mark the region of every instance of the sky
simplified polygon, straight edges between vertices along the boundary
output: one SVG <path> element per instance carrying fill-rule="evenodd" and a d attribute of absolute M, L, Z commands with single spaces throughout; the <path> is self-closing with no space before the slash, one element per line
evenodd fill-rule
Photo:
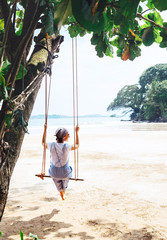
<path fill-rule="evenodd" d="M 90 40 L 91 35 L 86 36 L 81 38 L 77 36 L 78 48 L 77 47 L 78 55 L 78 115 L 87 115 L 94 114 L 109 115 L 112 113 L 106 111 L 107 107 L 114 99 L 116 97 L 119 90 L 126 85 L 129 85 L 137 83 L 141 74 L 148 68 L 156 64 L 167 63 L 167 50 L 159 47 L 157 43 L 149 47 L 142 47 L 142 52 L 140 57 L 138 57 L 133 61 L 123 61 L 119 58 L 115 56 L 114 58 L 108 57 L 99 58 L 96 54 L 94 47 L 91 45 Z M 73 112 L 73 93 L 72 61 L 72 42 L 65 28 L 61 33 L 64 37 L 64 41 L 60 47 L 59 57 L 54 60 L 53 66 L 51 94 L 49 108 L 49 114 L 65 115 L 72 116 Z M 44 114 L 45 99 L 44 86 L 44 80 L 39 92 L 33 111 L 32 115 Z"/>

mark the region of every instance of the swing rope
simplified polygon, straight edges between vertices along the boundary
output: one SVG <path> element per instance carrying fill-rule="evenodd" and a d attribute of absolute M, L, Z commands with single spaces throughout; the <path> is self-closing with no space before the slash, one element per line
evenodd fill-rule
<path fill-rule="evenodd" d="M 75 38 L 75 43 L 73 38 L 72 37 L 72 69 L 73 87 L 73 122 L 74 140 L 74 148 L 75 146 L 76 139 L 75 132 L 75 127 L 78 126 L 78 64 L 77 66 L 78 61 L 77 50 L 77 38 Z M 78 172 L 79 154 L 78 149 L 74 149 L 74 171 L 75 179 L 79 178 L 78 177 Z"/>
<path fill-rule="evenodd" d="M 48 116 L 49 108 L 50 96 L 51 90 L 51 86 L 52 78 L 50 73 L 49 89 L 48 91 L 47 75 L 46 73 L 45 78 L 45 125 L 47 129 Z M 46 146 L 45 148 L 46 142 L 46 134 L 44 140 L 43 156 L 42 164 L 41 175 L 45 175 L 46 161 Z"/>

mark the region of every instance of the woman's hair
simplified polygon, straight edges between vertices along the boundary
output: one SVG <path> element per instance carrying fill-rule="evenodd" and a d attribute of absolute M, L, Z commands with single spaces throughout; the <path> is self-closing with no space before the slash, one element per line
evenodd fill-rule
<path fill-rule="evenodd" d="M 68 130 L 64 128 L 60 128 L 56 130 L 55 134 L 57 142 L 62 143 L 63 143 L 63 138 L 68 134 L 69 134 Z"/>
<path fill-rule="evenodd" d="M 56 137 L 56 141 L 59 143 L 63 143 L 63 138 L 60 138 Z"/>

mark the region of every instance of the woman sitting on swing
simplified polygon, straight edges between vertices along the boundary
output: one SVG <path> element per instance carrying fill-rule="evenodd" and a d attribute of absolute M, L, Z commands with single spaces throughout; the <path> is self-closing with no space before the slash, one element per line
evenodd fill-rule
<path fill-rule="evenodd" d="M 42 145 L 50 151 L 50 162 L 51 162 L 49 170 L 49 174 L 52 178 L 55 184 L 57 189 L 60 193 L 62 200 L 65 200 L 65 192 L 68 186 L 69 178 L 73 177 L 72 176 L 72 168 L 69 164 L 69 156 L 70 156 L 69 152 L 70 150 L 74 150 L 79 148 L 79 138 L 78 136 L 79 126 L 76 126 L 75 131 L 76 136 L 75 139 L 75 145 L 69 144 L 68 141 L 70 136 L 68 130 L 64 128 L 60 128 L 56 130 L 55 134 L 56 138 L 56 142 L 45 143 L 47 126 L 45 123 L 44 127 L 44 131 L 42 141 Z"/>

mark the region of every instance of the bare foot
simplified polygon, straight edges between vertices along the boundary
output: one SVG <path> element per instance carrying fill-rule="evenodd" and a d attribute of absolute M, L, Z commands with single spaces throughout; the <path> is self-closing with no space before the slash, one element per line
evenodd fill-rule
<path fill-rule="evenodd" d="M 66 195 L 64 190 L 63 192 L 64 196 L 64 201 L 66 199 Z"/>
<path fill-rule="evenodd" d="M 60 195 L 63 201 L 64 199 L 65 201 L 65 191 L 61 191 L 60 194 Z"/>

